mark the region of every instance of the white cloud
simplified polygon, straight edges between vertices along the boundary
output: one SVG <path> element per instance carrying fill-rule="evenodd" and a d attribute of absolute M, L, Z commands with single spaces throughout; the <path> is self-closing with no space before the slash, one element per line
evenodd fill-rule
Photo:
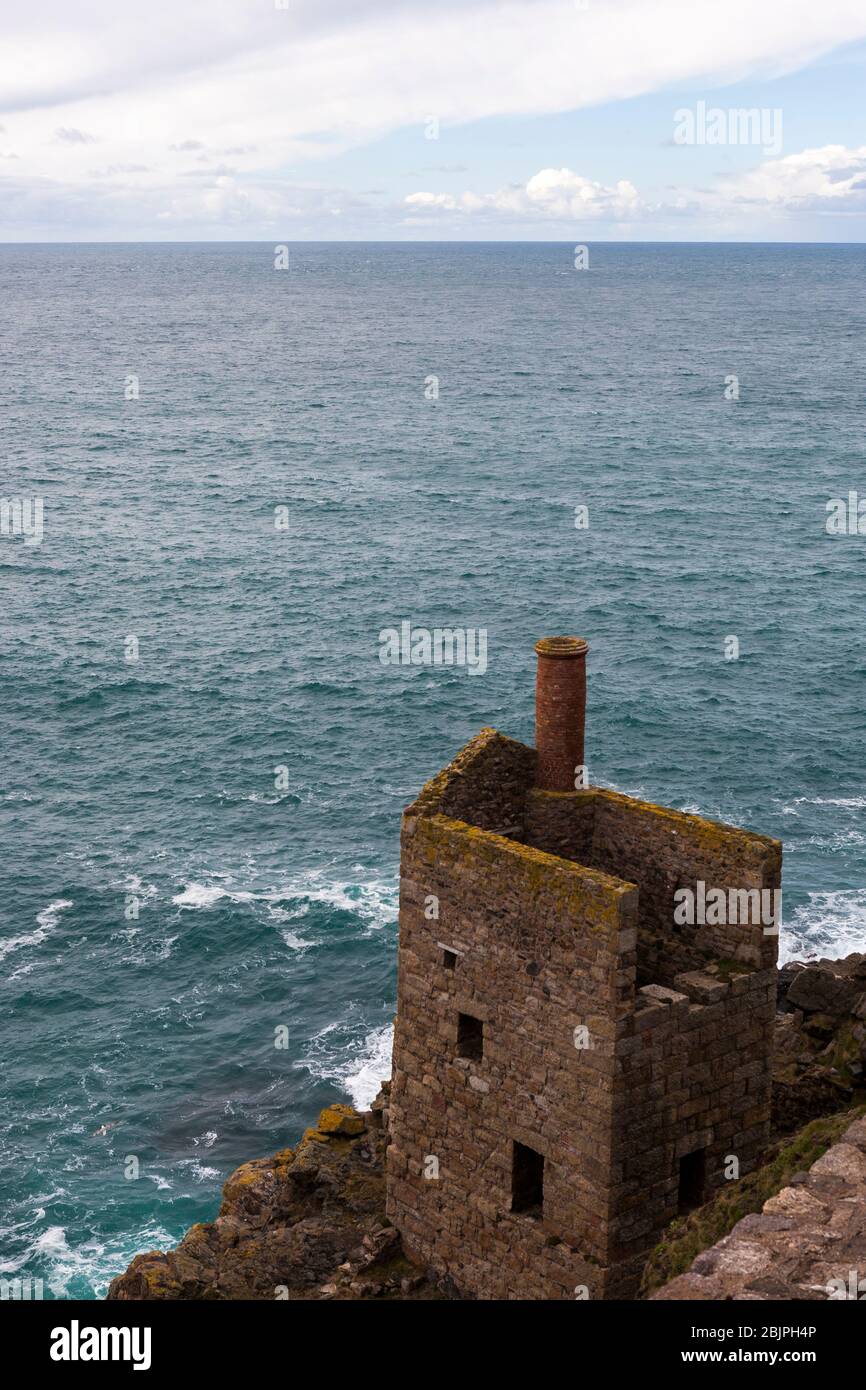
<path fill-rule="evenodd" d="M 141 225 L 183 216 L 211 227 L 225 208 L 236 221 L 294 204 L 295 193 L 274 185 L 288 167 L 356 147 L 404 126 L 422 126 L 432 113 L 447 127 L 494 116 L 551 114 L 699 82 L 707 86 L 794 70 L 838 45 L 866 36 L 866 9 L 861 0 L 677 0 L 595 0 L 583 11 L 570 0 L 408 0 L 359 4 L 354 0 L 291 0 L 288 10 L 276 10 L 270 0 L 150 0 L 147 7 L 120 5 L 114 0 L 45 0 L 4 20 L 4 72 L 0 110 L 9 146 L 16 156 L 9 216 L 17 219 L 27 199 L 47 223 L 67 221 L 73 191 L 95 190 L 92 142 L 98 141 L 101 176 L 87 224 L 97 230 L 111 214 L 139 214 Z M 635 191 L 625 184 L 607 188 L 557 170 L 558 180 L 492 196 L 521 204 L 529 217 L 627 212 Z M 211 187 L 190 189 L 190 153 L 202 146 L 220 158 L 231 150 L 236 185 L 231 195 L 216 173 Z M 104 180 L 114 179 L 115 202 L 105 198 Z M 329 214 L 339 216 L 346 198 L 335 197 Z M 0 182 L 13 177 L 9 164 L 0 168 Z M 78 212 L 88 205 L 83 195 L 74 200 Z"/>
<path fill-rule="evenodd" d="M 60 127 L 54 131 L 56 139 L 62 143 L 70 144 L 74 145 L 79 144 L 91 144 L 96 142 L 95 137 L 86 132 L 73 127 Z"/>
<path fill-rule="evenodd" d="M 766 161 L 753 170 L 734 179 L 726 180 L 722 187 L 722 196 L 729 201 L 746 204 L 761 204 L 790 211 L 866 211 L 866 145 L 851 149 L 838 145 L 830 145 Z"/>
<path fill-rule="evenodd" d="M 644 210 L 636 188 L 624 179 L 611 188 L 583 177 L 566 168 L 546 168 L 533 175 L 524 186 L 512 185 L 487 194 L 468 192 L 457 195 L 420 191 L 406 196 L 405 203 L 411 213 L 450 212 L 471 215 L 501 215 L 513 220 L 540 219 L 559 222 L 578 222 L 587 218 L 605 218 L 624 219 L 633 217 Z"/>
<path fill-rule="evenodd" d="M 417 191 L 403 200 L 412 220 L 450 215 L 453 223 L 466 222 L 479 217 L 506 223 L 525 224 L 542 221 L 576 230 L 588 220 L 630 224 L 636 220 L 665 223 L 672 218 L 731 218 L 748 211 L 760 210 L 771 214 L 815 211 L 866 212 L 866 145 L 853 149 L 834 145 L 764 161 L 744 174 L 721 178 L 713 189 L 683 190 L 669 202 L 652 202 L 642 197 L 631 181 L 621 180 L 611 187 L 594 182 L 566 168 L 540 170 L 523 185 L 512 185 L 490 193 L 467 191 L 457 194 Z"/>
<path fill-rule="evenodd" d="M 613 215 L 620 217 L 636 212 L 640 202 L 637 191 L 629 181 L 619 180 L 612 189 L 577 175 L 566 168 L 556 169 L 547 168 L 534 175 L 526 185 L 525 196 L 530 207 L 543 211 L 545 215 L 560 218 L 575 218 L 585 215 Z"/>

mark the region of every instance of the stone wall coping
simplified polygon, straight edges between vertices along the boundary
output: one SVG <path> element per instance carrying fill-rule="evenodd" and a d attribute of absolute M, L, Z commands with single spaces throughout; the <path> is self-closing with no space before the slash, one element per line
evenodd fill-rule
<path fill-rule="evenodd" d="M 506 852 L 525 864 L 535 864 L 541 867 L 554 868 L 581 883 L 594 886 L 616 897 L 625 898 L 638 894 L 638 885 L 582 863 L 556 855 L 441 813 L 419 815 L 410 818 L 413 828 L 417 821 L 423 821 L 431 826 L 446 829 L 478 844 L 488 844 Z"/>

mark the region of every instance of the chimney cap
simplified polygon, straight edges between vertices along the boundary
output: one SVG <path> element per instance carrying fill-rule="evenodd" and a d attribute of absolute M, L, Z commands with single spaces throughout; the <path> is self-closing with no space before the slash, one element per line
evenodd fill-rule
<path fill-rule="evenodd" d="M 585 639 L 574 636 L 554 636 L 540 639 L 535 645 L 535 651 L 540 656 L 558 658 L 572 658 L 584 656 L 589 650 L 589 645 Z"/>

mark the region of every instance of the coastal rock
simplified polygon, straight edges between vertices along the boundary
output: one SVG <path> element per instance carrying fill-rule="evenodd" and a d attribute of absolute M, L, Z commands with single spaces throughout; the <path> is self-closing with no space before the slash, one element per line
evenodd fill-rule
<path fill-rule="evenodd" d="M 335 1104 L 321 1111 L 318 1124 L 318 1130 L 320 1134 L 347 1136 L 355 1136 L 363 1133 L 366 1127 L 363 1117 L 348 1106 L 343 1104 Z"/>
<path fill-rule="evenodd" d="M 862 990 L 860 981 L 826 967 L 817 965 L 806 967 L 795 974 L 787 991 L 787 1008 L 801 1009 L 806 1013 L 819 1013 L 837 1018 L 849 1012 Z"/>
<path fill-rule="evenodd" d="M 863 1098 L 866 1064 L 866 954 L 854 953 L 838 961 L 823 959 L 815 963 L 789 962 L 779 971 L 778 990 L 779 1012 L 776 1017 L 773 1074 L 773 1129 L 775 1136 L 793 1133 L 809 1121 L 845 1109 Z"/>
<path fill-rule="evenodd" d="M 376 1113 L 361 1114 L 342 1104 L 322 1110 L 317 1126 L 308 1130 L 297 1147 L 240 1166 L 226 1182 L 219 1214 L 215 1222 L 193 1226 L 175 1250 L 140 1254 L 110 1286 L 109 1300 L 289 1299 L 294 1300 L 380 1298 L 442 1299 L 449 1292 L 405 1259 L 398 1231 L 385 1218 L 384 1152 L 388 1136 L 381 1123 L 385 1102 L 379 1096 Z"/>

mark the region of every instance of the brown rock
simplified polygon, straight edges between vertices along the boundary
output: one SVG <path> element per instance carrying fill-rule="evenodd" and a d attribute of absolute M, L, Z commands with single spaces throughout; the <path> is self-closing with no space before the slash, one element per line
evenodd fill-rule
<path fill-rule="evenodd" d="M 366 1123 L 363 1117 L 349 1106 L 341 1104 L 335 1104 L 321 1111 L 317 1127 L 320 1134 L 337 1135 L 343 1137 L 352 1137 L 362 1134 L 366 1128 Z"/>
<path fill-rule="evenodd" d="M 318 1130 L 310 1130 L 297 1147 L 241 1166 L 226 1182 L 219 1217 L 212 1223 L 193 1226 L 175 1250 L 142 1254 L 110 1285 L 109 1300 L 331 1299 L 337 1297 L 400 1297 L 400 1277 L 413 1274 L 397 1232 L 385 1219 L 384 1151 L 387 1139 L 382 1130 L 368 1129 L 367 1120 L 347 1106 L 332 1106 L 321 1113 Z M 417 1298 L 440 1298 L 444 1295 L 422 1275 L 411 1296 Z M 340 1270 L 349 1275 L 353 1284 L 342 1285 Z M 350 1252 L 358 1254 L 358 1263 L 350 1262 Z M 364 1279 L 355 1277 L 363 1267 Z"/>
<path fill-rule="evenodd" d="M 809 966 L 796 973 L 787 992 L 787 1006 L 801 1009 L 806 1013 L 820 1013 L 838 1017 L 849 1012 L 859 992 L 854 982 L 850 977 L 819 966 Z"/>

